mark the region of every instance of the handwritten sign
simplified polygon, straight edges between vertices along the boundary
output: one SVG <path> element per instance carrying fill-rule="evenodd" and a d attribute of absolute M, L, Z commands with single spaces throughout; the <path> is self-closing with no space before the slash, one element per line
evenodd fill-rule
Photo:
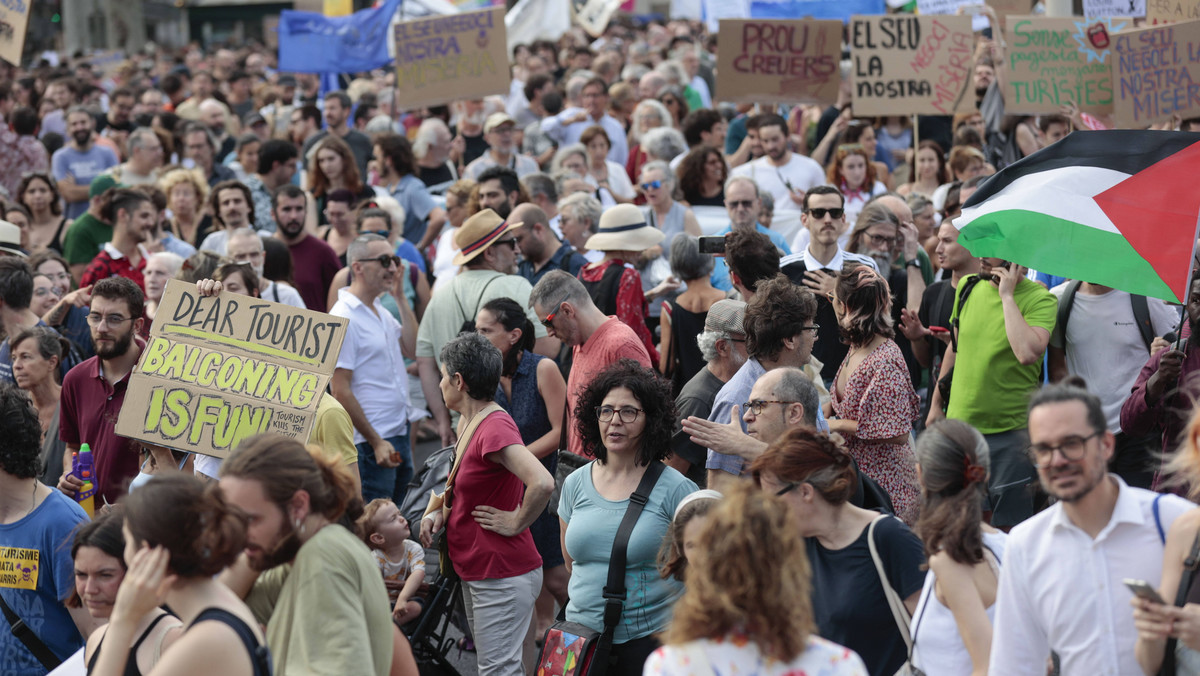
<path fill-rule="evenodd" d="M 445 103 L 460 99 L 475 99 L 494 94 L 508 94 L 510 87 L 510 78 L 503 7 L 485 10 L 425 18 L 396 24 L 394 34 L 397 65 L 396 76 L 399 102 L 407 110 Z"/>
<path fill-rule="evenodd" d="M 1173 114 L 1185 119 L 1200 116 L 1200 20 L 1175 24 L 1127 31 L 1115 36 L 1112 69 L 1112 77 L 1115 91 L 1114 112 L 1118 126 L 1136 128 L 1170 119 Z"/>
<path fill-rule="evenodd" d="M 854 16 L 850 28 L 851 57 L 853 66 L 853 111 L 856 116 L 871 116 L 919 114 L 949 115 L 974 109 L 974 96 L 968 92 L 973 68 L 973 37 L 970 17 L 939 15 L 891 15 L 887 16 Z"/>
<path fill-rule="evenodd" d="M 1200 19 L 1200 0 L 1146 0 L 1146 18 L 1148 23 L 1155 24 L 1170 23 Z"/>
<path fill-rule="evenodd" d="M 1083 0 L 1083 12 L 1086 17 L 1144 17 L 1146 13 L 1146 0 Z"/>
<path fill-rule="evenodd" d="M 1111 113 L 1113 102 L 1113 85 L 1110 66 L 1112 34 L 1126 26 L 1128 22 L 1023 16 L 1009 17 L 1006 28 L 1008 68 L 1005 101 L 1006 112 L 1022 114 L 1058 113 L 1062 105 L 1074 101 L 1081 111 L 1093 114 Z"/>
<path fill-rule="evenodd" d="M 730 19 L 720 21 L 719 40 L 722 47 L 718 56 L 716 97 L 723 101 L 770 103 L 833 103 L 836 99 L 840 81 L 839 66 L 842 22 L 834 20 L 779 20 Z"/>
<path fill-rule="evenodd" d="M 27 29 L 31 0 L 0 0 L 0 58 L 16 66 L 20 65 Z"/>
<path fill-rule="evenodd" d="M 216 297 L 201 297 L 191 285 L 171 280 L 164 293 L 148 341 L 131 380 L 115 431 L 120 435 L 176 449 L 225 458 L 242 439 L 260 433 L 275 433 L 307 442 L 319 401 L 333 373 L 348 321 L 330 315 L 225 292 Z"/>

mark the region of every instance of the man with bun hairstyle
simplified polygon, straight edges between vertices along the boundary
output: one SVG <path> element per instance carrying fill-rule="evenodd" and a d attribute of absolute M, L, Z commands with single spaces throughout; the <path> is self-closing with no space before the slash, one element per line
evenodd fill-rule
<path fill-rule="evenodd" d="M 87 267 L 81 278 L 81 284 L 86 287 L 104 278 L 119 277 L 128 278 L 144 291 L 143 271 L 148 253 L 141 244 L 151 237 L 156 226 L 158 213 L 150 197 L 144 192 L 126 188 L 119 188 L 114 191 L 102 213 L 103 220 L 113 224 L 112 241 L 104 243 L 101 250 Z"/>

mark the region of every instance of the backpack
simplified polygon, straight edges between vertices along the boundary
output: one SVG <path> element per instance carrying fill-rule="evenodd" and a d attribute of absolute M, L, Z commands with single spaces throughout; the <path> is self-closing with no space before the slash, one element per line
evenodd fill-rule
<path fill-rule="evenodd" d="M 1152 322 L 1149 312 L 1148 299 L 1144 296 L 1130 294 L 1131 306 L 1137 327 L 1147 351 L 1151 352 L 1151 346 L 1155 336 Z M 1081 284 L 1078 280 L 1069 281 L 1059 302 L 1056 320 L 1056 327 L 1061 327 L 1065 353 L 1066 345 L 1066 326 L 1073 307 L 1074 298 Z"/>
<path fill-rule="evenodd" d="M 607 316 L 616 314 L 617 308 L 617 297 L 621 278 L 625 269 L 624 263 L 608 266 L 600 280 L 592 282 L 581 280 L 597 308 Z"/>
<path fill-rule="evenodd" d="M 982 279 L 978 275 L 974 275 L 960 281 L 961 289 L 957 291 L 952 312 L 950 331 L 952 346 L 957 356 L 958 350 L 957 340 L 960 329 L 960 315 L 971 292 Z M 940 378 L 937 383 L 938 390 L 942 397 L 943 406 L 948 408 L 951 394 L 951 387 L 954 367 L 951 367 L 944 377 Z"/>

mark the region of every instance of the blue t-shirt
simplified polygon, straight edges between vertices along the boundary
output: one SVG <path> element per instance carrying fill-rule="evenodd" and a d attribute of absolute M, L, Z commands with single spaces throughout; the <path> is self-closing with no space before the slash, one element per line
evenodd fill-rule
<path fill-rule="evenodd" d="M 410 242 L 416 243 L 420 242 L 425 233 L 428 218 L 431 211 L 438 206 L 429 193 L 427 187 L 417 176 L 409 174 L 404 176 L 391 190 L 390 195 L 396 199 L 405 210 L 405 221 L 402 233 L 402 237 Z"/>
<path fill-rule="evenodd" d="M 717 256 L 714 260 L 713 270 L 710 276 L 710 282 L 714 287 L 723 291 L 729 291 L 733 289 L 728 267 L 724 256 Z M 776 248 L 780 250 L 781 257 L 792 254 L 789 245 L 781 234 L 756 223 L 757 232 L 767 235 Z M 716 236 L 722 236 L 732 232 L 732 226 L 728 226 L 712 235 Z"/>
<path fill-rule="evenodd" d="M 15 523 L 0 525 L 0 591 L 6 603 L 60 659 L 65 659 L 82 647 L 85 641 L 62 602 L 74 586 L 73 561 L 70 553 L 74 528 L 89 518 L 77 503 L 54 489 L 33 512 Z M 5 621 L 0 632 L 0 672 L 6 676 L 42 676 L 47 671 L 12 633 Z"/>
<path fill-rule="evenodd" d="M 114 152 L 108 147 L 94 145 L 86 152 L 81 152 L 68 145 L 59 149 L 53 154 L 51 162 L 53 175 L 56 181 L 61 181 L 69 174 L 74 178 L 74 182 L 80 186 L 87 186 L 99 175 L 108 169 L 119 164 L 119 160 Z M 78 202 L 66 202 L 65 216 L 70 219 L 78 218 L 88 208 L 89 200 L 85 199 Z"/>
<path fill-rule="evenodd" d="M 424 259 L 414 244 L 406 239 L 401 239 L 397 244 L 395 254 L 400 257 L 413 263 L 422 273 L 426 272 Z"/>
<path fill-rule="evenodd" d="M 672 521 L 677 504 L 687 495 L 698 490 L 696 484 L 668 466 L 659 478 L 632 532 L 628 547 L 625 580 L 627 595 L 621 619 L 615 630 L 614 643 L 619 644 L 664 630 L 669 623 L 674 603 L 684 588 L 675 579 L 663 579 L 657 570 L 656 557 Z M 608 568 L 617 529 L 629 505 L 629 500 L 609 501 L 596 492 L 591 475 L 594 461 L 574 472 L 565 480 L 558 509 L 559 517 L 568 524 L 565 536 L 565 549 L 574 561 L 568 590 L 570 599 L 566 611 L 566 619 L 599 631 L 603 630 L 603 588 L 607 582 Z"/>

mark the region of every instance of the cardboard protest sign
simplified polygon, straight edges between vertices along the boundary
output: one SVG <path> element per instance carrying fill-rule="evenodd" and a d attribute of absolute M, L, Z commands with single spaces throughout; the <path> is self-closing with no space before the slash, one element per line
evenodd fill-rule
<path fill-rule="evenodd" d="M 1085 17 L 1144 17 L 1146 13 L 1146 0 L 1083 0 L 1083 12 Z"/>
<path fill-rule="evenodd" d="M 1128 21 L 1099 20 L 1063 17 L 1015 16 L 1009 18 L 1006 26 L 1007 48 L 1007 83 L 1004 95 L 1006 112 L 1021 114 L 1058 113 L 1064 104 L 1074 101 L 1081 111 L 1093 114 L 1111 113 L 1113 102 L 1113 84 L 1110 65 L 1112 34 L 1128 25 Z"/>
<path fill-rule="evenodd" d="M 0 58 L 14 65 L 20 65 L 27 30 L 31 0 L 0 0 Z"/>
<path fill-rule="evenodd" d="M 722 47 L 718 56 L 716 91 L 714 98 L 723 101 L 761 103 L 831 103 L 836 100 L 840 79 L 839 69 L 842 22 L 834 20 L 781 20 L 729 19 L 720 21 L 719 40 Z"/>
<path fill-rule="evenodd" d="M 200 297 L 194 286 L 171 280 L 165 289 L 147 344 L 131 379 L 115 430 L 119 435 L 170 448 L 225 458 L 242 439 L 261 433 L 274 433 L 307 442 L 320 398 L 333 372 L 347 328 L 347 319 L 227 292 L 215 297 Z"/>
<path fill-rule="evenodd" d="M 1200 0 L 1146 0 L 1146 18 L 1148 23 L 1155 24 L 1170 23 L 1200 19 Z"/>
<path fill-rule="evenodd" d="M 850 39 L 854 95 L 852 105 L 855 116 L 872 116 L 920 114 L 948 115 L 974 110 L 974 95 L 969 90 L 973 68 L 974 40 L 969 16 L 899 14 L 883 16 L 854 16 L 850 26 Z"/>
<path fill-rule="evenodd" d="M 511 88 L 503 7 L 485 10 L 425 18 L 396 24 L 394 34 L 397 65 L 396 75 L 399 103 L 405 110 L 446 103 L 460 99 L 475 99 L 494 94 L 507 94 Z"/>
<path fill-rule="evenodd" d="M 1117 126 L 1137 128 L 1167 120 L 1176 115 L 1184 119 L 1200 116 L 1200 20 L 1126 31 L 1114 36 L 1112 75 L 1114 90 L 1114 110 Z"/>

